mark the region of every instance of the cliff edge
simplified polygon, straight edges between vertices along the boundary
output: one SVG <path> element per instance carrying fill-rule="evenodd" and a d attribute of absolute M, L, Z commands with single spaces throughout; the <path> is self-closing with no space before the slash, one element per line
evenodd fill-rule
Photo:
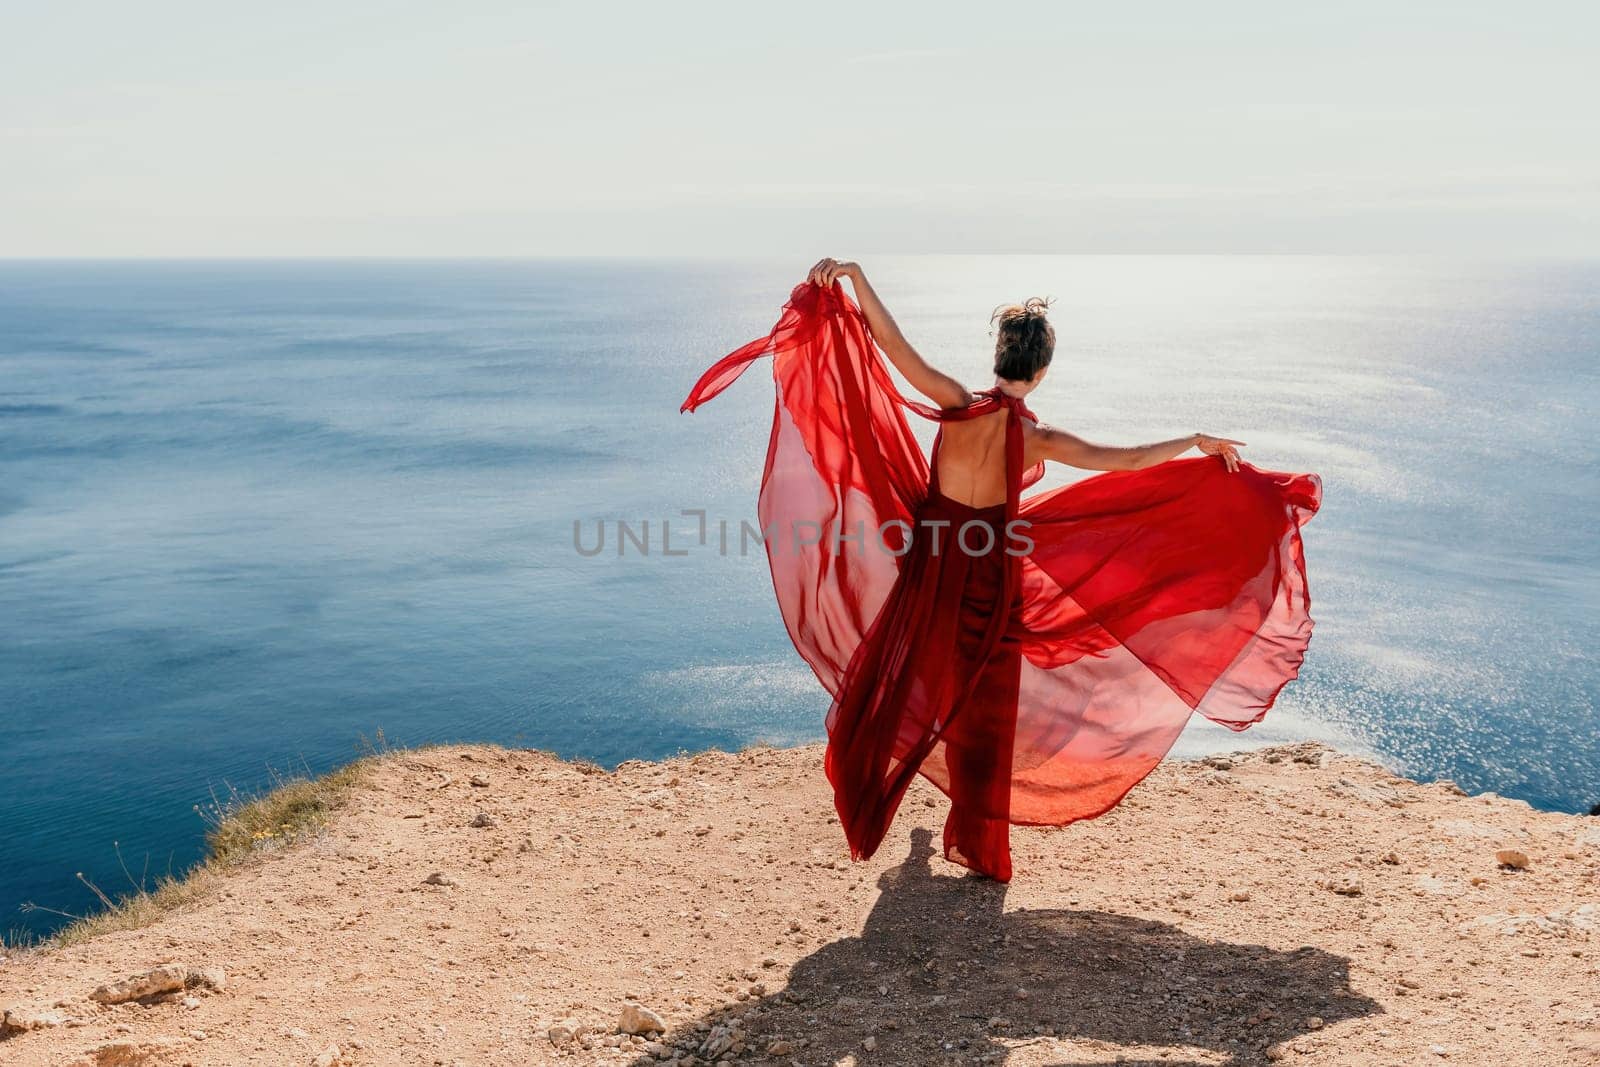
<path fill-rule="evenodd" d="M 1064 828 L 1016 828 L 1014 881 L 1005 887 L 946 864 L 935 850 L 947 803 L 919 778 L 875 859 L 849 863 L 815 746 L 624 763 L 614 774 L 535 751 L 464 745 L 379 756 L 322 831 L 249 860 L 150 925 L 0 958 L 0 1063 L 29 1065 L 704 1064 L 1191 1064 L 1600 1064 L 1600 819 L 1534 811 L 1521 802 L 1408 781 L 1357 758 L 1307 743 L 1194 762 L 1168 761 L 1108 816 Z"/>

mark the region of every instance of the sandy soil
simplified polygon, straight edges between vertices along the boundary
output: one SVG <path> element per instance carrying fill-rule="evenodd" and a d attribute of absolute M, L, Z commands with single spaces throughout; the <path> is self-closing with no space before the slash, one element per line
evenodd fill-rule
<path fill-rule="evenodd" d="M 0 962 L 0 1009 L 13 1008 L 0 1059 L 8 1067 L 69 1064 L 688 1064 L 719 1058 L 777 1064 L 1347 1064 L 1600 1064 L 1600 819 L 1534 812 L 1522 803 L 1406 781 L 1362 761 L 1311 744 L 1162 767 L 1109 816 L 1068 828 L 1015 830 L 1016 879 L 1007 887 L 965 873 L 933 853 L 946 803 L 919 781 L 877 858 L 849 863 L 814 746 L 626 764 L 611 775 L 535 752 L 466 746 L 391 754 L 325 833 L 240 868 L 218 891 L 151 926 Z M 149 985 L 189 988 L 109 1005 L 88 999 L 96 987 L 175 963 Z M 633 1036 L 616 1032 L 630 1000 L 661 1017 L 666 1034 Z M 1525 853 L 1527 869 L 1503 867 L 1497 849 Z M 635 1029 L 653 1025 L 648 1013 L 626 1012 Z"/>

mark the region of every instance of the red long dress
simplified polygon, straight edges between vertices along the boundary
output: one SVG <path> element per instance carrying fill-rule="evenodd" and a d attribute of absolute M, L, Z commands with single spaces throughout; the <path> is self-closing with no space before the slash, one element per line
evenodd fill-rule
<path fill-rule="evenodd" d="M 798 285 L 772 331 L 714 364 L 682 405 L 689 412 L 722 391 L 757 358 L 772 355 L 777 398 L 758 510 L 780 610 L 797 649 L 834 699 L 827 716 L 826 770 L 853 857 L 864 860 L 877 849 L 913 776 L 922 773 L 952 798 L 943 836 L 946 858 L 1002 880 L 1010 878 L 1009 825 L 1064 824 L 1108 811 L 1163 758 L 1194 711 L 1237 731 L 1259 721 L 1301 664 L 1312 630 L 1300 527 L 1318 509 L 1321 482 L 1315 475 L 1266 472 L 1245 464 L 1234 474 L 1217 458 L 1174 460 L 1142 471 L 1108 473 L 1024 498 L 1021 491 L 1042 476 L 1042 465 L 1023 471 L 1021 418 L 1033 418 L 1022 403 L 992 390 L 964 409 L 943 411 L 905 399 L 893 384 L 858 308 L 839 286 Z M 905 409 L 942 422 L 970 418 L 1006 410 L 1007 500 L 982 510 L 945 498 L 905 419 Z"/>

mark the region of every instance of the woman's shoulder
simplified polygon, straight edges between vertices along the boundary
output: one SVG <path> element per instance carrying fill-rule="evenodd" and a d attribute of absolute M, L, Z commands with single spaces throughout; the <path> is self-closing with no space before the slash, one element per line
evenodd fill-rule
<path fill-rule="evenodd" d="M 942 429 L 947 433 L 954 431 L 958 433 L 990 428 L 1002 421 L 1005 415 L 1004 409 L 998 408 L 988 411 L 977 411 L 968 416 L 943 420 Z M 953 410 L 965 412 L 976 406 L 975 404 Z"/>

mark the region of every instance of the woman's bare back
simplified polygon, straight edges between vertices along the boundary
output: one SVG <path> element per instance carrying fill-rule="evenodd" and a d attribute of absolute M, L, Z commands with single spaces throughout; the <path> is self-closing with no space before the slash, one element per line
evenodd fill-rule
<path fill-rule="evenodd" d="M 944 423 L 937 459 L 937 477 L 940 493 L 948 499 L 977 508 L 989 507 L 1005 502 L 1007 493 L 1005 460 L 1007 412 L 1002 410 L 965 421 Z"/>
<path fill-rule="evenodd" d="M 1006 500 L 1005 437 L 1006 413 L 1003 409 L 968 421 L 944 423 L 937 461 L 937 477 L 941 494 L 947 498 L 974 507 L 991 507 Z M 1052 435 L 1060 432 L 1042 428 L 1026 415 L 1020 422 L 1023 451 L 1022 465 L 1025 470 L 1047 459 L 1057 458 L 1051 454 Z"/>

